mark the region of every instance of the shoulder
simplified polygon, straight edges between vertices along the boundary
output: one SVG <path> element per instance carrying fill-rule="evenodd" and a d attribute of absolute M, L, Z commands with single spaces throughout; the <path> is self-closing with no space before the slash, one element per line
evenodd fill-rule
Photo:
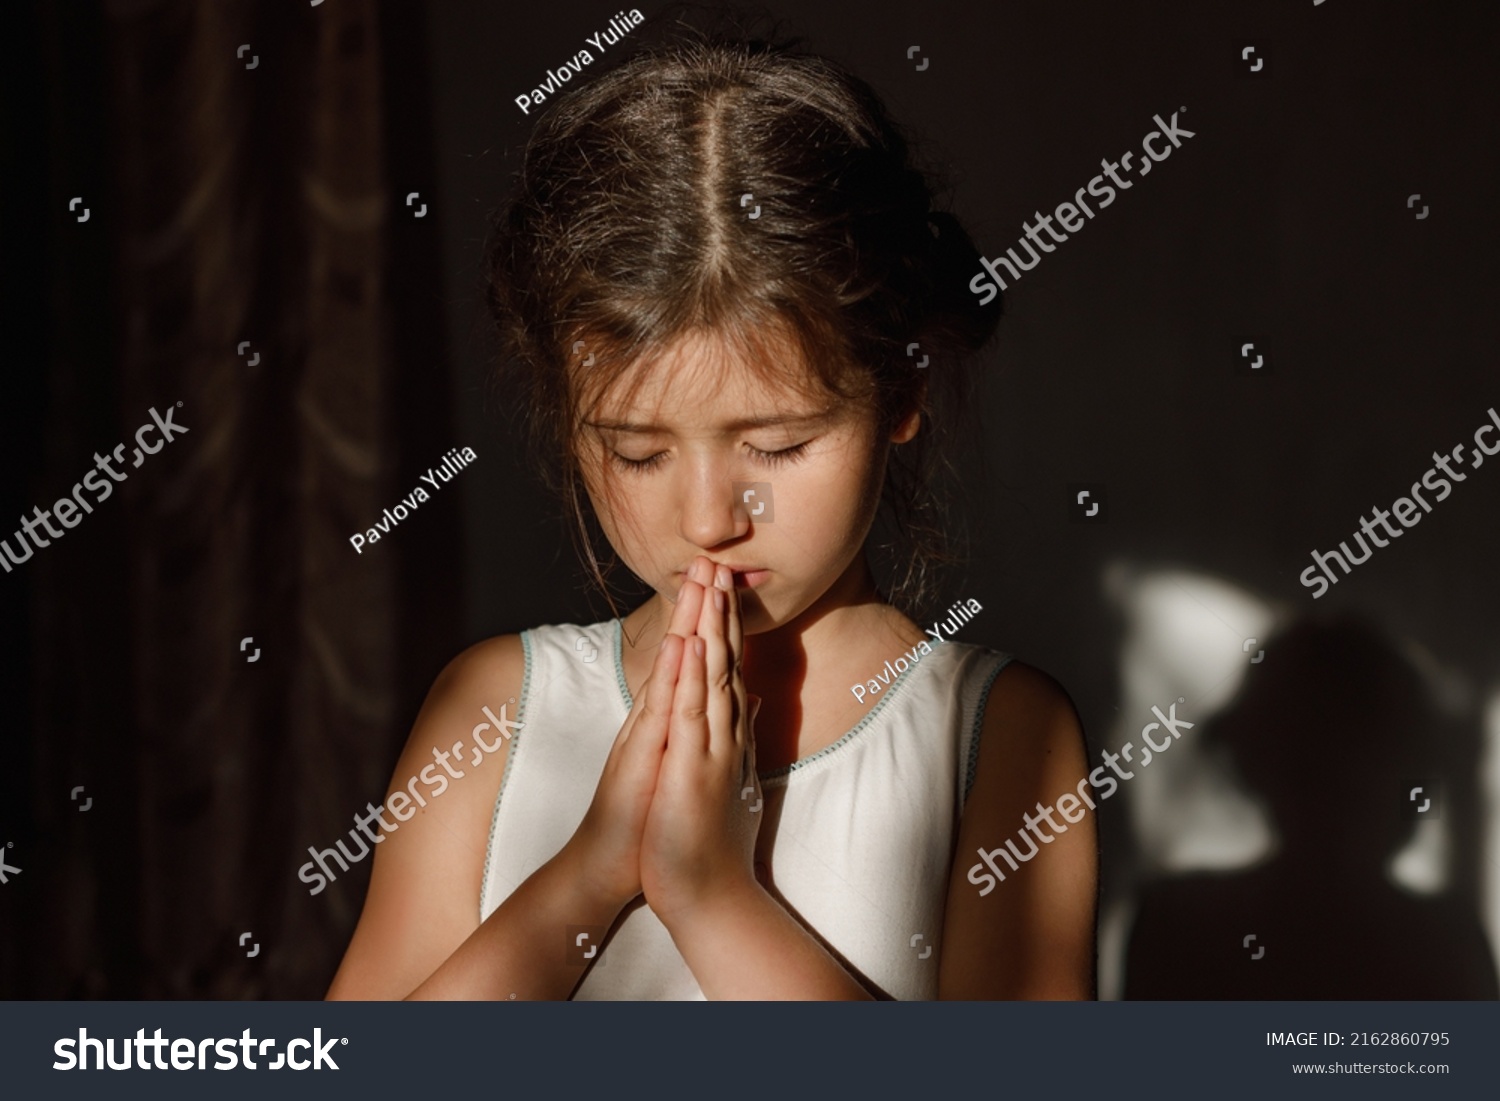
<path fill-rule="evenodd" d="M 1020 661 L 1012 660 L 1007 662 L 996 677 L 987 702 L 987 713 L 994 711 L 996 707 L 1010 707 L 1038 713 L 1057 713 L 1064 710 L 1072 715 L 1073 707 L 1070 697 L 1060 683 L 1044 671 Z"/>
<path fill-rule="evenodd" d="M 1034 801 L 1033 790 L 1061 785 L 1076 787 L 1078 775 L 1086 774 L 1087 749 L 1083 728 L 1071 699 L 1060 683 L 1042 670 L 1018 661 L 1009 661 L 994 679 L 985 702 L 977 740 L 971 786 L 964 804 L 964 817 L 996 825 L 1019 799 Z"/>
<path fill-rule="evenodd" d="M 392 788 L 410 787 L 414 776 L 425 786 L 437 782 L 442 800 L 433 799 L 420 816 L 442 820 L 444 831 L 464 836 L 482 850 L 488 831 L 490 814 L 508 758 L 511 732 L 521 727 L 515 702 L 521 695 L 525 669 L 524 645 L 519 635 L 503 635 L 480 641 L 458 654 L 438 673 L 414 722 L 392 778 Z M 450 754 L 459 762 L 450 768 L 444 761 Z M 504 729 L 485 736 L 499 721 Z"/>
<path fill-rule="evenodd" d="M 984 706 L 981 746 L 1002 746 L 1004 754 L 1013 760 L 1017 753 L 1024 758 L 1043 757 L 1076 747 L 1082 757 L 1083 732 L 1074 706 L 1066 690 L 1047 673 L 1019 661 L 1009 661 L 993 680 Z"/>
<path fill-rule="evenodd" d="M 519 701 L 529 672 L 534 678 L 536 670 L 528 670 L 528 662 L 545 669 L 549 662 L 561 661 L 565 667 L 574 668 L 580 650 L 593 650 L 584 660 L 592 663 L 596 655 L 614 653 L 618 621 L 612 619 L 584 625 L 568 623 L 535 626 L 519 634 L 498 635 L 475 643 L 450 660 L 434 680 L 422 713 L 454 707 L 471 711 L 483 705 L 497 707 L 508 700 Z M 613 666 L 611 661 L 586 666 L 595 669 Z"/>
<path fill-rule="evenodd" d="M 508 634 L 489 638 L 473 644 L 451 659 L 436 677 L 424 705 L 424 709 L 475 700 L 483 695 L 485 704 L 491 703 L 497 689 L 502 687 L 510 690 L 501 700 L 516 695 L 524 676 L 525 666 L 525 648 L 521 634 Z"/>
<path fill-rule="evenodd" d="M 452 784 L 453 793 L 445 797 L 440 819 L 455 813 L 467 816 L 463 831 L 487 834 L 489 810 L 495 798 L 508 754 L 510 733 L 489 741 L 480 737 L 498 721 L 518 730 L 516 700 L 520 699 L 525 673 L 525 650 L 521 635 L 496 636 L 471 645 L 449 661 L 436 677 L 415 720 L 392 780 L 393 787 L 405 784 L 410 776 L 421 776 L 430 764 L 450 754 L 477 765 L 493 757 L 499 767 L 483 766 L 487 778 Z M 455 769 L 448 773 L 456 780 L 465 774 Z M 457 829 L 457 822 L 447 821 L 446 828 Z"/>

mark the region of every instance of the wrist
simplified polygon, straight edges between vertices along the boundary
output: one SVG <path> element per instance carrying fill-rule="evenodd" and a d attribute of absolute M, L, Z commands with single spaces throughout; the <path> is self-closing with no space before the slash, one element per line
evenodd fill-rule
<path fill-rule="evenodd" d="M 609 923 L 638 894 L 639 890 L 626 894 L 619 888 L 600 883 L 590 872 L 591 865 L 583 844 L 575 835 L 545 866 L 555 878 L 560 891 L 566 895 L 568 904 L 582 912 L 607 913 Z"/>
<path fill-rule="evenodd" d="M 700 929 L 727 928 L 738 918 L 764 905 L 779 906 L 774 899 L 750 873 L 742 877 L 735 877 L 700 895 L 690 902 L 664 911 L 652 908 L 674 939 L 694 936 Z"/>

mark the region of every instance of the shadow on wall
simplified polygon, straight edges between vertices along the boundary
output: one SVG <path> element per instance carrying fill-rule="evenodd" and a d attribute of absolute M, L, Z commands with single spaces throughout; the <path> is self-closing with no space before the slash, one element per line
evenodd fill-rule
<path fill-rule="evenodd" d="M 1496 969 L 1479 917 L 1480 794 L 1475 783 L 1482 743 L 1476 723 L 1446 716 L 1415 665 L 1379 630 L 1348 618 L 1333 623 L 1299 622 L 1265 647 L 1270 659 L 1247 678 L 1239 698 L 1201 725 L 1205 748 L 1227 751 L 1245 785 L 1268 806 L 1280 842 L 1266 861 L 1249 868 L 1162 877 L 1142 890 L 1126 958 L 1124 997 L 1138 999 L 1491 999 L 1497 996 Z M 1403 874 L 1396 857 L 1403 850 L 1424 854 L 1435 875 Z"/>

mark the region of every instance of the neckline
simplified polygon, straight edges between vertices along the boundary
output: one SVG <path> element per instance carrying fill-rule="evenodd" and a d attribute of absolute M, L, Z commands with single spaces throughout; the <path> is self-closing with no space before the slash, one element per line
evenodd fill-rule
<path fill-rule="evenodd" d="M 880 699 L 858 723 L 830 744 L 815 752 L 774 770 L 766 771 L 757 770 L 757 775 L 763 783 L 777 783 L 789 779 L 790 775 L 841 750 L 872 724 L 889 702 L 908 681 L 910 676 L 921 662 L 908 663 L 907 669 L 896 676 Z M 627 714 L 635 706 L 623 669 L 623 620 L 617 616 L 612 622 L 613 647 L 618 690 Z M 941 645 L 955 645 L 950 640 Z M 932 653 L 938 653 L 935 646 Z"/>

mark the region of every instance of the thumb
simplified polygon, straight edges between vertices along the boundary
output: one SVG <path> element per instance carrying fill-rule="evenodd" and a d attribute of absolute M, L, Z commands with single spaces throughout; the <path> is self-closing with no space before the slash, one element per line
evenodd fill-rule
<path fill-rule="evenodd" d="M 761 697 L 752 694 L 749 696 L 750 706 L 750 722 L 752 730 L 760 710 L 763 701 Z"/>

